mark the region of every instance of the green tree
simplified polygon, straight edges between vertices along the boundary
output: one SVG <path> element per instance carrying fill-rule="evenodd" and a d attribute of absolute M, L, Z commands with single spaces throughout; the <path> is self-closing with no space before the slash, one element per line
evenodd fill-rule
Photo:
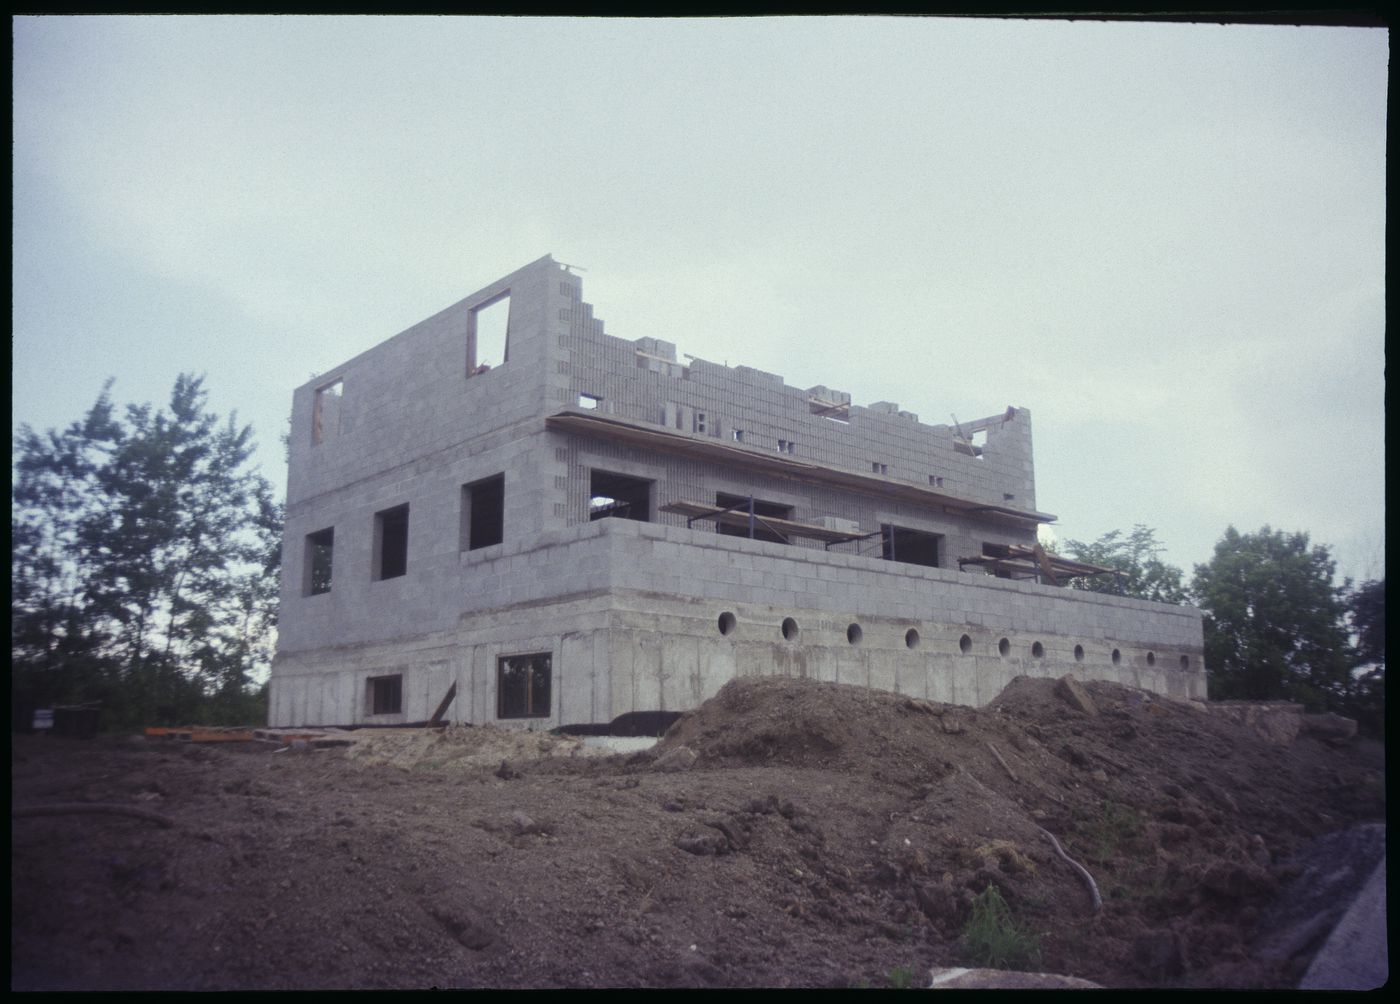
<path fill-rule="evenodd" d="M 1068 539 L 1064 544 L 1064 553 L 1075 560 L 1116 569 L 1118 576 L 1079 577 L 1071 580 L 1071 587 L 1095 592 L 1121 594 L 1126 596 L 1175 604 L 1185 604 L 1188 598 L 1181 569 L 1163 562 L 1159 556 L 1165 548 L 1156 540 L 1154 529 L 1137 523 L 1126 536 L 1119 529 L 1103 534 L 1091 543 Z"/>
<path fill-rule="evenodd" d="M 1385 579 L 1365 582 L 1348 596 L 1348 619 L 1353 638 L 1351 683 L 1347 714 L 1357 719 L 1361 728 L 1373 735 L 1384 735 L 1385 716 Z"/>
<path fill-rule="evenodd" d="M 36 434 L 25 425 L 17 438 L 11 527 L 19 544 L 13 551 L 12 641 L 17 693 L 42 702 L 100 698 L 117 723 L 220 719 L 222 712 L 249 707 L 249 682 L 267 660 L 275 613 L 281 515 L 267 482 L 249 464 L 253 449 L 251 428 L 208 412 L 202 378 L 180 375 L 165 409 L 134 404 L 118 419 L 106 388 L 84 421 L 60 433 Z"/>
<path fill-rule="evenodd" d="M 1287 699 L 1301 702 L 1312 711 L 1344 708 L 1350 691 L 1345 588 L 1334 584 L 1335 564 L 1326 546 L 1310 546 L 1307 534 L 1276 531 L 1267 526 L 1252 534 L 1240 534 L 1232 525 L 1217 544 L 1210 563 L 1196 566 L 1192 590 L 1205 616 L 1205 653 L 1212 699 Z"/>

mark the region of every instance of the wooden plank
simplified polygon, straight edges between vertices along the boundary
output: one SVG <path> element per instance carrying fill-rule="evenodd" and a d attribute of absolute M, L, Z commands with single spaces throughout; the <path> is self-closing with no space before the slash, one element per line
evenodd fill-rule
<path fill-rule="evenodd" d="M 661 506 L 660 511 L 696 518 L 711 520 L 726 526 L 747 530 L 749 518 L 747 509 L 733 509 L 681 500 Z M 762 515 L 755 517 L 757 523 L 789 536 L 800 536 L 832 543 L 838 543 L 861 539 L 868 534 L 833 530 L 825 527 Z"/>
<path fill-rule="evenodd" d="M 456 682 L 454 681 L 430 718 L 429 725 L 434 726 L 440 724 L 442 718 L 456 695 Z"/>

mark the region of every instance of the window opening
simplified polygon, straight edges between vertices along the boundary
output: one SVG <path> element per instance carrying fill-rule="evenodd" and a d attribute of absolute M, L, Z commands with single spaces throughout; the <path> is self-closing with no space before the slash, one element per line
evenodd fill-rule
<path fill-rule="evenodd" d="M 402 709 L 402 674 L 369 678 L 367 682 L 368 696 L 372 714 L 399 714 Z"/>
<path fill-rule="evenodd" d="M 552 659 L 551 652 L 499 657 L 497 683 L 498 707 L 497 718 L 546 718 L 550 716 Z"/>
<path fill-rule="evenodd" d="M 780 453 L 793 454 L 795 449 L 795 444 L 793 441 L 782 439 L 778 439 L 778 450 Z"/>
<path fill-rule="evenodd" d="M 315 595 L 327 593 L 331 590 L 333 557 L 334 533 L 333 528 L 329 528 L 307 535 L 305 562 L 306 572 L 305 595 Z"/>
<path fill-rule="evenodd" d="M 782 635 L 785 640 L 792 641 L 797 640 L 800 632 L 799 627 L 795 619 L 788 617 L 783 620 L 781 626 Z"/>
<path fill-rule="evenodd" d="M 594 469 L 590 475 L 590 521 L 606 518 L 622 518 L 651 523 L 652 500 L 654 481 Z"/>
<path fill-rule="evenodd" d="M 373 578 L 378 581 L 406 575 L 409 505 L 405 504 L 394 508 L 377 513 L 375 517 Z"/>
<path fill-rule="evenodd" d="M 1009 656 L 1011 647 L 1009 641 L 1005 636 L 998 641 L 998 651 L 1001 657 L 1005 657 Z"/>
<path fill-rule="evenodd" d="M 716 522 L 716 533 L 786 544 L 788 540 L 777 531 L 764 524 L 763 517 L 791 520 L 794 507 L 753 498 L 751 526 L 730 526 L 720 522 Z M 743 513 L 749 513 L 750 497 L 723 493 L 717 493 L 715 505 L 722 507 L 732 508 Z"/>
<path fill-rule="evenodd" d="M 959 644 L 960 652 L 965 655 L 971 651 L 972 645 L 972 641 L 969 635 L 964 634 L 960 637 Z"/>
<path fill-rule="evenodd" d="M 579 394 L 577 401 L 577 406 L 584 409 L 591 410 L 597 410 L 603 398 L 597 396 L 586 394 Z"/>
<path fill-rule="evenodd" d="M 916 649 L 920 644 L 921 639 L 919 633 L 916 629 L 911 628 L 906 632 L 905 639 L 905 644 L 908 649 Z"/>
<path fill-rule="evenodd" d="M 726 636 L 732 633 L 735 629 L 737 625 L 736 616 L 731 612 L 725 611 L 720 614 L 718 620 L 717 625 L 721 634 Z"/>
<path fill-rule="evenodd" d="M 851 623 L 847 629 L 846 635 L 849 644 L 856 645 L 861 642 L 863 635 L 863 631 L 861 627 L 858 623 Z"/>
<path fill-rule="evenodd" d="M 735 442 L 744 442 L 744 430 L 740 429 L 732 429 L 732 437 Z"/>
<path fill-rule="evenodd" d="M 504 495 L 504 474 L 500 474 L 462 486 L 462 502 L 460 550 L 474 550 L 502 543 L 503 539 Z"/>
<path fill-rule="evenodd" d="M 1042 658 L 1044 655 L 1044 648 L 1041 642 L 1037 641 L 1032 644 L 1031 653 L 1034 658 Z"/>
<path fill-rule="evenodd" d="M 883 463 L 871 461 L 872 473 L 883 475 L 888 475 L 888 465 Z"/>
<path fill-rule="evenodd" d="M 504 364 L 508 359 L 508 348 L 510 296 L 508 291 L 474 308 L 469 312 L 468 331 L 468 376 L 488 372 L 492 367 Z"/>
<path fill-rule="evenodd" d="M 942 535 L 882 523 L 882 559 L 939 568 L 940 554 L 942 550 Z"/>
<path fill-rule="evenodd" d="M 695 412 L 693 428 L 696 433 L 703 434 L 707 433 L 707 418 L 705 412 Z"/>
<path fill-rule="evenodd" d="M 1112 664 L 1116 666 L 1121 664 L 1121 651 L 1116 648 L 1112 650 L 1111 657 Z"/>
<path fill-rule="evenodd" d="M 944 483 L 944 479 L 940 476 L 930 475 L 928 477 L 929 485 L 937 487 L 942 487 Z"/>
<path fill-rule="evenodd" d="M 343 379 L 338 379 L 333 382 L 317 389 L 314 396 L 312 434 L 313 444 L 320 444 L 326 437 L 336 435 L 340 430 L 340 418 L 343 395 Z"/>

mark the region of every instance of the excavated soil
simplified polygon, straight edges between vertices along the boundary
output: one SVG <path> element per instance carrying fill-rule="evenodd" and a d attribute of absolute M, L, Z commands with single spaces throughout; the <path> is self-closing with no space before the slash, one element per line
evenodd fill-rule
<path fill-rule="evenodd" d="M 645 753 L 600 756 L 574 739 L 473 728 L 371 735 L 350 748 L 281 750 L 258 744 L 193 745 L 114 736 L 88 742 L 16 735 L 12 749 L 12 989 L 191 989 L 668 986 L 926 986 L 930 967 L 986 965 L 988 948 L 968 935 L 975 897 L 993 886 L 1008 908 L 1010 967 L 1060 973 L 1111 986 L 1294 987 L 1350 890 L 1300 891 L 1309 855 L 1331 859 L 1360 832 L 1370 855 L 1382 852 L 1384 809 L 1383 751 L 1377 745 L 1302 737 L 1283 745 L 1196 706 L 1105 683 L 1085 685 L 1098 713 L 1075 708 L 1049 680 L 1017 679 L 992 706 L 979 711 L 796 678 L 736 679 Z M 1049 833 L 1093 876 L 1104 906 L 1095 912 L 1087 883 L 1053 848 Z M 84 812 L 33 816 L 29 809 L 78 803 Z M 148 817 L 117 814 L 96 805 L 147 810 Z"/>

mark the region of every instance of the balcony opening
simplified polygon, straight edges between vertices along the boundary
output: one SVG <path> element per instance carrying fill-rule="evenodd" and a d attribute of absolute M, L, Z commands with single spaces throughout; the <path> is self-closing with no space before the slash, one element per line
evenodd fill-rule
<path fill-rule="evenodd" d="M 646 522 L 653 522 L 652 505 L 654 481 L 594 469 L 590 474 L 590 521 L 608 518 L 620 518 Z"/>
<path fill-rule="evenodd" d="M 786 544 L 788 540 L 775 530 L 765 526 L 761 517 L 792 520 L 793 507 L 763 500 L 753 499 L 753 539 Z M 717 492 L 715 504 L 722 507 L 733 507 L 734 511 L 746 515 L 749 509 L 749 497 Z M 732 526 L 716 522 L 716 532 L 725 535 L 743 537 L 750 537 L 749 526 Z"/>
<path fill-rule="evenodd" d="M 882 559 L 939 568 L 942 549 L 942 535 L 882 523 Z"/>

